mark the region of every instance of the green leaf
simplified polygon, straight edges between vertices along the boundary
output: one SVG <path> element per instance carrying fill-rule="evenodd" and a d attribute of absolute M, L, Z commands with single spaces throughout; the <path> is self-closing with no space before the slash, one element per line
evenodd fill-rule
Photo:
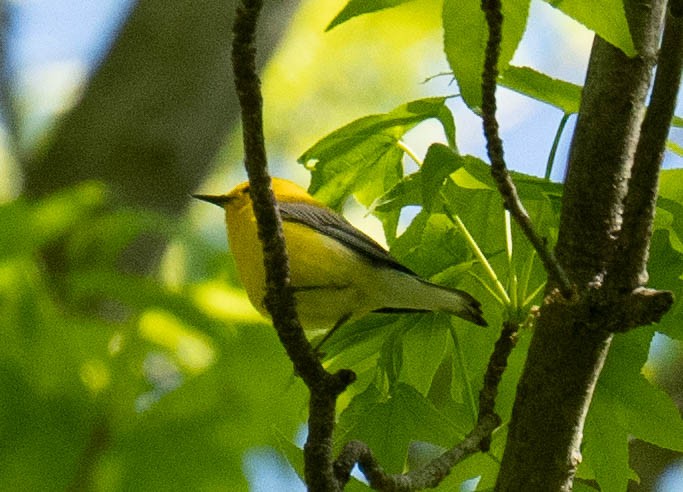
<path fill-rule="evenodd" d="M 383 194 L 397 183 L 403 175 L 402 159 L 404 152 L 397 144 L 405 133 L 423 121 L 434 118 L 441 123 L 450 145 L 455 148 L 455 127 L 452 115 L 445 105 L 446 97 L 417 100 L 398 107 L 387 113 L 368 116 L 350 123 L 326 136 L 300 156 L 298 160 L 312 169 L 312 177 L 310 191 L 317 198 L 335 208 L 339 208 L 350 194 L 354 193 L 362 204 L 369 206 L 376 197 Z"/>
<path fill-rule="evenodd" d="M 20 255 L 32 255 L 41 245 L 42 241 L 37 241 L 34 235 L 34 229 L 30 224 L 33 217 L 30 211 L 30 207 L 22 201 L 16 201 L 0 205 L 0 228 L 3 232 L 3 239 L 0 243 L 0 259 L 4 259 Z"/>
<path fill-rule="evenodd" d="M 659 289 L 671 290 L 674 294 L 676 300 L 670 311 L 666 313 L 656 326 L 656 330 L 678 340 L 683 340 L 683 303 L 681 299 L 683 295 L 683 253 L 672 245 L 672 231 L 659 229 L 654 232 L 651 242 L 648 270 L 650 276 L 649 285 Z M 676 221 L 680 227 L 683 217 L 679 216 Z M 679 204 L 677 208 L 683 214 L 683 207 Z"/>
<path fill-rule="evenodd" d="M 431 386 L 433 378 L 443 359 L 448 345 L 448 338 L 449 322 L 446 315 L 425 314 L 411 316 L 415 321 L 411 328 L 406 331 L 402 338 L 403 355 L 399 381 L 404 382 L 419 391 L 422 395 L 426 396 Z"/>
<path fill-rule="evenodd" d="M 277 448 L 287 461 L 302 481 L 304 481 L 305 474 L 303 450 L 297 446 L 279 430 L 275 430 L 275 437 L 277 445 Z"/>
<path fill-rule="evenodd" d="M 523 67 L 509 66 L 499 79 L 501 85 L 520 93 L 554 106 L 561 110 L 566 114 L 578 113 L 581 96 L 582 87 L 565 81 L 553 78 L 530 67 Z"/>
<path fill-rule="evenodd" d="M 628 479 L 630 468 L 628 462 L 628 435 L 626 431 L 614 422 L 611 412 L 612 408 L 598 400 L 591 405 L 591 416 L 587 421 L 585 427 L 585 437 L 583 445 L 583 454 L 593 470 L 601 491 L 608 492 L 621 492 L 627 489 Z"/>
<path fill-rule="evenodd" d="M 579 480 L 575 480 L 573 488 L 573 492 L 595 492 L 599 490 L 595 488 L 590 485 L 589 484 Z"/>
<path fill-rule="evenodd" d="M 593 401 L 587 418 L 585 436 L 585 454 L 588 465 L 593 470 L 602 490 L 624 491 L 629 474 L 628 455 L 628 439 L 632 436 L 659 446 L 677 451 L 683 451 L 683 422 L 674 403 L 665 393 L 648 382 L 639 371 L 647 359 L 653 330 L 642 328 L 615 337 L 598 383 Z"/>
<path fill-rule="evenodd" d="M 408 445 L 413 441 L 423 441 L 446 447 L 455 444 L 459 435 L 449 420 L 436 409 L 432 404 L 413 388 L 405 384 L 397 384 L 386 399 L 374 385 L 370 385 L 365 392 L 356 396 L 341 415 L 336 431 L 335 443 L 339 447 L 353 439 L 361 440 L 369 445 L 385 470 L 390 473 L 402 472 L 405 467 Z"/>
<path fill-rule="evenodd" d="M 425 157 L 423 165 L 416 174 L 420 176 L 422 197 L 422 204 L 428 210 L 432 210 L 432 204 L 436 198 L 440 202 L 440 196 L 434 191 L 440 189 L 446 177 L 453 173 L 463 165 L 463 161 L 461 157 L 451 149 L 441 144 L 432 144 L 429 148 Z"/>
<path fill-rule="evenodd" d="M 326 28 L 325 31 L 329 31 L 335 27 L 355 17 L 365 14 L 394 7 L 408 2 L 413 0 L 350 0 L 347 4 L 335 17 Z"/>
<path fill-rule="evenodd" d="M 476 189 L 488 189 L 497 192 L 497 186 L 493 180 L 490 166 L 480 159 L 470 156 L 464 156 L 464 169 L 456 173 L 453 178 L 454 182 L 463 188 Z M 511 172 L 511 176 L 518 189 L 518 193 L 523 200 L 536 200 L 545 199 L 551 197 L 558 198 L 561 196 L 563 188 L 561 184 L 551 182 L 542 178 L 517 172 Z"/>
<path fill-rule="evenodd" d="M 382 372 L 389 384 L 393 384 L 398 380 L 403 364 L 403 352 L 402 341 L 403 333 L 410 327 L 410 323 L 407 317 L 401 316 L 396 321 L 394 331 L 391 336 L 385 338 L 382 345 L 377 365 L 378 370 Z"/>
<path fill-rule="evenodd" d="M 48 196 L 37 203 L 34 209 L 33 227 L 35 227 L 34 234 L 39 237 L 41 242 L 47 242 L 77 226 L 89 215 L 104 205 L 107 194 L 103 184 L 95 182 L 84 182 L 78 185 Z"/>
<path fill-rule="evenodd" d="M 478 112 L 481 105 L 481 75 L 484 63 L 484 52 L 488 37 L 488 29 L 479 0 L 445 0 L 443 8 L 444 46 L 446 57 L 460 89 L 460 94 L 465 102 L 473 111 Z M 503 3 L 503 13 L 504 19 L 501 48 L 498 69 L 501 74 L 505 71 L 524 33 L 529 11 L 530 0 L 510 0 Z"/>
<path fill-rule="evenodd" d="M 675 115 L 672 120 L 672 121 L 671 125 L 678 128 L 683 128 L 683 117 L 677 116 Z"/>
<path fill-rule="evenodd" d="M 670 140 L 667 140 L 666 144 L 666 148 L 670 151 L 682 157 L 683 157 L 683 146 L 682 146 L 677 143 Z"/>
<path fill-rule="evenodd" d="M 76 230 L 92 217 L 95 211 L 99 210 L 105 203 L 106 193 L 104 188 L 100 183 L 90 182 L 85 182 L 76 186 L 46 197 L 34 203 L 30 203 L 20 200 L 0 205 L 0 228 L 3 232 L 3 239 L 0 243 L 0 258 L 18 255 L 30 255 L 50 242 L 70 231 Z"/>
<path fill-rule="evenodd" d="M 362 364 L 363 368 L 369 364 L 374 369 L 377 364 L 376 360 L 386 338 L 392 337 L 399 318 L 395 315 L 373 314 L 355 322 L 345 324 L 339 328 L 329 340 L 325 342 L 322 349 L 325 353 L 327 358 L 331 359 L 329 370 L 353 367 L 357 372 Z"/>
<path fill-rule="evenodd" d="M 585 26 L 613 45 L 622 50 L 627 56 L 632 57 L 637 54 L 630 33 L 623 5 L 623 0 L 601 0 L 597 2 L 593 0 L 544 0 L 549 4 Z"/>
<path fill-rule="evenodd" d="M 3 436 L 3 444 L 0 448 L 0 481 L 4 490 L 68 490 L 76 475 L 80 459 L 96 420 L 94 412 L 87 412 L 89 405 L 78 392 L 62 391 L 62 395 L 47 395 L 39 390 L 31 379 L 31 374 L 16 366 L 8 364 L 5 359 L 0 366 L 0 389 L 3 395 L 3 404 L 0 413 L 0 426 Z"/>
<path fill-rule="evenodd" d="M 438 191 L 446 177 L 463 165 L 463 159 L 457 152 L 442 144 L 436 143 L 429 147 L 423 163 L 419 170 L 401 180 L 391 189 L 375 201 L 374 210 L 378 212 L 394 211 L 408 205 L 420 205 L 430 211 L 434 203 L 440 201 Z"/>
<path fill-rule="evenodd" d="M 493 491 L 498 473 L 499 469 L 500 457 L 496 457 L 491 453 L 476 453 L 462 462 L 455 466 L 454 468 L 439 486 L 437 490 L 442 491 L 469 491 L 473 490 L 482 491 Z M 467 487 L 462 486 L 463 482 L 474 479 L 478 480 L 476 489 L 472 489 L 472 483 Z M 499 432 L 493 436 L 494 443 L 505 436 L 505 432 Z"/>
<path fill-rule="evenodd" d="M 376 200 L 373 205 L 373 211 L 383 212 L 399 210 L 406 206 L 422 204 L 422 183 L 421 176 L 418 172 L 405 177 L 383 195 Z"/>
<path fill-rule="evenodd" d="M 683 180 L 683 169 L 672 169 L 668 170 L 663 170 L 660 175 L 660 185 L 659 192 L 660 196 L 676 201 L 681 204 L 683 204 L 683 187 L 680 186 L 681 180 Z"/>
<path fill-rule="evenodd" d="M 468 260 L 471 254 L 463 238 L 444 214 L 430 214 L 423 209 L 416 217 L 403 234 L 397 239 L 392 248 L 392 254 L 404 264 L 426 278 L 430 277 L 456 264 Z"/>

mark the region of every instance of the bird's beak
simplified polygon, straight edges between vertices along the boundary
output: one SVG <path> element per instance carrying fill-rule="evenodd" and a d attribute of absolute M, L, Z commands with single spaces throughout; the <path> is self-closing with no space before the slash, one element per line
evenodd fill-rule
<path fill-rule="evenodd" d="M 193 194 L 192 197 L 224 208 L 224 205 L 230 201 L 229 197 L 225 195 L 211 195 Z"/>

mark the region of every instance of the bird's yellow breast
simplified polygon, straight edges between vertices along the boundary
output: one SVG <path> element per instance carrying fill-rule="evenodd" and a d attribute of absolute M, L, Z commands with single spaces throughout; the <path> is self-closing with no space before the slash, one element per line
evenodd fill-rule
<path fill-rule="evenodd" d="M 297 309 L 301 323 L 308 330 L 328 330 L 341 318 L 371 311 L 375 306 L 365 306 L 371 297 L 373 269 L 367 260 L 354 251 L 332 238 L 322 234 L 300 223 L 285 221 L 282 226 L 290 263 L 290 277 L 297 301 Z M 257 235 L 256 222 L 249 203 L 243 207 L 227 207 L 226 220 L 231 251 L 234 256 L 240 278 L 252 303 L 263 315 L 269 316 L 263 302 L 266 286 L 262 247 Z"/>

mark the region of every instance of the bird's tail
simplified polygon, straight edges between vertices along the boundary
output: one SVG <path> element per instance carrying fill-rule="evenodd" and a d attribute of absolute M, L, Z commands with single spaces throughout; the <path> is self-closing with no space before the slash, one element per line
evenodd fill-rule
<path fill-rule="evenodd" d="M 437 311 L 447 312 L 472 322 L 480 326 L 488 326 L 487 322 L 484 320 L 480 302 L 468 293 L 462 290 L 449 288 L 418 279 L 426 286 L 429 286 L 433 296 L 433 303 Z"/>
<path fill-rule="evenodd" d="M 437 285 L 412 275 L 407 279 L 406 274 L 402 273 L 403 279 L 394 283 L 394 286 L 391 305 L 377 311 L 384 312 L 434 311 L 450 313 L 480 326 L 487 326 L 487 322 L 484 320 L 480 302 L 466 292 L 459 290 Z"/>

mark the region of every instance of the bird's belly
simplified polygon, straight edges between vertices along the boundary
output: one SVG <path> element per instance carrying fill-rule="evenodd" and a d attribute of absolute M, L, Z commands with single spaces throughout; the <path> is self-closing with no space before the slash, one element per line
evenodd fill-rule
<path fill-rule="evenodd" d="M 294 223 L 285 223 L 285 232 L 290 258 L 290 266 L 292 286 L 296 289 L 296 295 L 299 317 L 305 329 L 331 329 L 340 319 L 359 317 L 375 309 L 367 304 L 370 298 L 368 289 L 372 272 L 365 259 L 336 240 L 321 234 L 316 234 L 314 240 L 309 239 L 310 231 L 307 227 Z"/>
<path fill-rule="evenodd" d="M 363 300 L 358 291 L 352 287 L 345 288 L 318 288 L 310 290 L 297 290 L 295 294 L 299 319 L 305 330 L 311 332 L 326 332 L 336 325 L 338 321 L 349 319 L 356 312 L 348 308 L 353 305 L 357 311 Z"/>

